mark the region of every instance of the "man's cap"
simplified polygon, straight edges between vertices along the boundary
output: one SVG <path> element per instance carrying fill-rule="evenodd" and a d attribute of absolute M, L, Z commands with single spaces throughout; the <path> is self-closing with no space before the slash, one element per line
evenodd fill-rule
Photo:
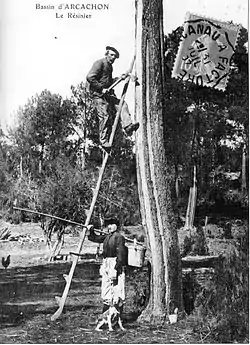
<path fill-rule="evenodd" d="M 115 217 L 108 217 L 104 219 L 104 226 L 107 226 L 111 224 L 116 224 L 117 226 L 117 228 L 120 224 L 119 219 Z"/>
<path fill-rule="evenodd" d="M 116 53 L 116 58 L 119 58 L 120 54 L 119 54 L 118 50 L 111 46 L 107 46 L 106 49 L 106 50 L 110 50 Z"/>

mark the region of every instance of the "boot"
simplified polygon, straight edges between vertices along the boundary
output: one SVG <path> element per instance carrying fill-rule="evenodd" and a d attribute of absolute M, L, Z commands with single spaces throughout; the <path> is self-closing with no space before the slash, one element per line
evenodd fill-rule
<path fill-rule="evenodd" d="M 125 133 L 127 136 L 131 136 L 135 130 L 136 131 L 139 127 L 139 123 L 137 122 L 133 124 L 132 123 L 126 127 L 124 129 Z"/>

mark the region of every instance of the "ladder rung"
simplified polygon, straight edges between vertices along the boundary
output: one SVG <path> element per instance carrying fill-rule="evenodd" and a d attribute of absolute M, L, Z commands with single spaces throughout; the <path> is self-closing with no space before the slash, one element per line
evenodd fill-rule
<path fill-rule="evenodd" d="M 83 254 L 72 252 L 70 252 L 70 255 L 74 255 L 80 257 L 78 256 L 83 256 Z"/>
<path fill-rule="evenodd" d="M 51 258 L 51 261 L 58 261 L 63 260 L 65 261 L 69 259 L 69 254 L 59 254 Z"/>

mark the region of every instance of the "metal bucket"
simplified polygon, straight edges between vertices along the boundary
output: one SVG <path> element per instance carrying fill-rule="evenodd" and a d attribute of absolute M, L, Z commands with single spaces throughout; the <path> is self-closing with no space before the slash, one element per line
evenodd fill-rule
<path fill-rule="evenodd" d="M 146 249 L 144 246 L 137 244 L 127 244 L 128 250 L 128 265 L 136 267 L 142 267 L 144 263 Z"/>
<path fill-rule="evenodd" d="M 173 324 L 177 322 L 177 314 L 170 314 L 169 316 L 169 320 L 171 324 Z"/>

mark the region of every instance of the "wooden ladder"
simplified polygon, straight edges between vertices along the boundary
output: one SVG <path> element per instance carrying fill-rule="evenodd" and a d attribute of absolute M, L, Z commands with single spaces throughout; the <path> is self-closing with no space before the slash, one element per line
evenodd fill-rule
<path fill-rule="evenodd" d="M 89 225 L 90 221 L 95 205 L 98 195 L 102 180 L 106 165 L 108 160 L 109 154 L 105 152 L 105 154 L 100 171 L 96 187 L 93 196 L 90 208 L 87 213 L 87 217 L 82 231 L 80 241 L 74 256 L 73 259 L 71 268 L 69 274 L 64 274 L 63 276 L 66 282 L 65 288 L 61 297 L 55 296 L 55 298 L 59 306 L 56 312 L 51 316 L 51 320 L 54 321 L 60 316 L 63 310 L 69 291 L 75 269 L 78 261 L 79 255 L 81 252 L 82 248 L 86 235 L 87 226 Z M 122 93 L 114 123 L 112 127 L 112 131 L 110 136 L 109 143 L 112 147 L 113 140 L 124 102 L 126 94 L 131 77 L 131 72 L 132 72 L 135 60 L 135 56 L 134 56 L 129 70 L 128 71 L 128 75 L 125 80 L 125 82 Z M 117 82 L 112 85 L 114 86 L 117 85 Z"/>

